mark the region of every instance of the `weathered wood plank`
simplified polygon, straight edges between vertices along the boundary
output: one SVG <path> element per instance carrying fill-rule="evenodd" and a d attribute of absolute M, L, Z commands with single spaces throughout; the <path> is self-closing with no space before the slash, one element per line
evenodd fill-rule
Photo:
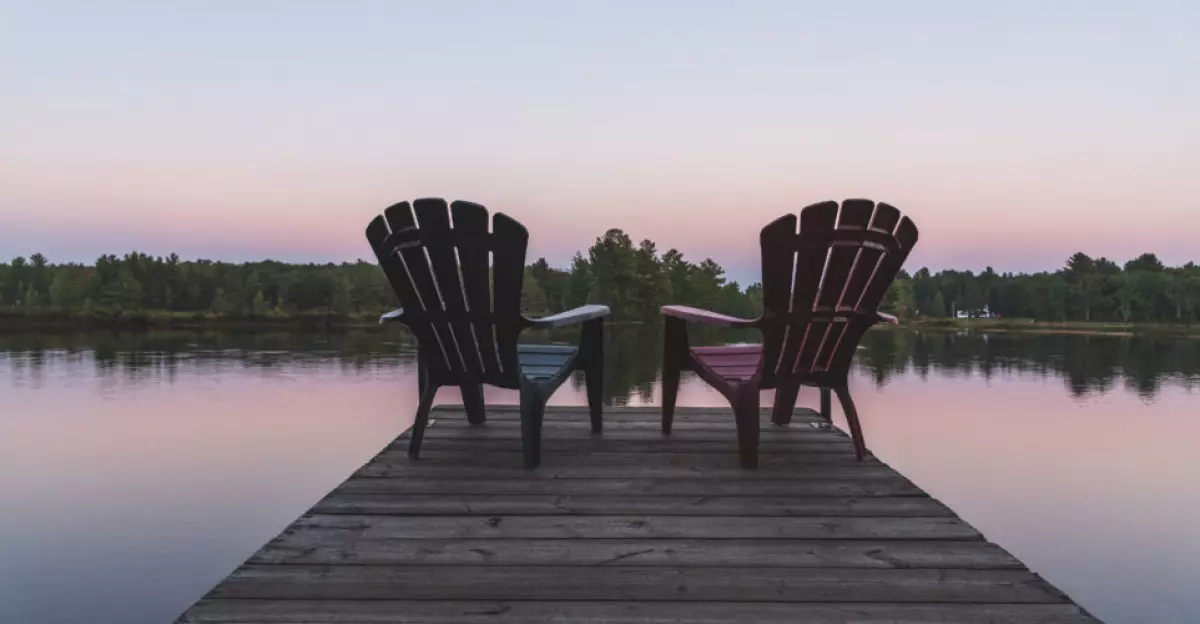
<path fill-rule="evenodd" d="M 536 470 L 524 470 L 518 461 L 498 464 L 483 456 L 478 463 L 444 461 L 440 463 L 423 461 L 372 462 L 355 473 L 353 477 L 411 477 L 545 479 L 599 478 L 612 479 L 652 478 L 657 479 L 696 478 L 739 480 L 763 479 L 800 480 L 847 480 L 887 478 L 896 474 L 893 470 L 879 463 L 867 464 L 824 465 L 816 464 L 800 467 L 793 465 L 776 466 L 771 459 L 781 455 L 765 455 L 760 460 L 760 470 L 748 471 L 737 466 L 736 457 L 731 457 L 729 466 L 698 467 L 682 464 L 650 465 L 637 461 L 622 465 L 556 465 L 554 457 L 544 457 L 542 465 Z"/>
<path fill-rule="evenodd" d="M 740 468 L 735 454 L 667 452 L 659 453 L 624 453 L 605 450 L 571 453 L 543 450 L 542 464 L 555 467 L 597 468 L 634 465 L 650 469 L 660 467 L 685 467 L 691 469 L 724 468 Z M 404 450 L 390 449 L 382 451 L 372 463 L 386 466 L 447 465 L 459 465 L 507 467 L 521 464 L 521 454 L 517 452 L 495 451 L 484 453 L 478 451 L 442 449 L 431 443 L 427 450 L 423 449 L 420 460 L 412 461 Z M 860 463 L 852 453 L 788 453 L 773 455 L 760 461 L 760 466 L 789 470 L 803 470 L 816 466 L 851 466 L 868 467 L 881 465 L 877 459 L 869 456 Z"/>
<path fill-rule="evenodd" d="M 1065 600 L 1061 593 L 1032 573 L 1020 570 L 942 570 L 900 569 L 714 568 L 502 566 L 407 566 L 245 565 L 209 594 L 210 598 L 264 599 L 521 600 L 584 600 L 834 602 L 933 602 L 1056 603 Z"/>
<path fill-rule="evenodd" d="M 399 515 L 584 515 L 591 514 L 614 515 L 757 516 L 806 516 L 951 517 L 955 515 L 937 500 L 921 497 L 875 497 L 853 498 L 733 496 L 594 496 L 479 494 L 460 496 L 437 494 L 398 496 L 390 494 L 348 494 L 336 492 L 318 502 L 309 513 L 318 514 Z"/>
<path fill-rule="evenodd" d="M 713 425 L 705 429 L 698 429 L 685 426 L 676 430 L 669 436 L 663 436 L 658 428 L 626 428 L 622 426 L 607 427 L 602 435 L 593 437 L 588 427 L 551 427 L 543 430 L 542 442 L 567 439 L 629 440 L 708 441 L 727 441 L 736 437 L 735 428 Z M 520 439 L 520 427 L 503 423 L 475 426 L 448 426 L 440 419 L 435 425 L 428 428 L 425 433 L 426 440 L 438 438 L 473 439 Z M 828 428 L 821 429 L 808 426 L 772 427 L 762 429 L 761 442 L 765 444 L 770 442 L 843 443 L 849 439 L 842 431 Z"/>
<path fill-rule="evenodd" d="M 455 539 L 573 539 L 661 538 L 678 539 L 980 539 L 980 533 L 959 518 L 796 517 L 679 516 L 609 515 L 571 516 L 394 516 L 306 514 L 286 530 L 295 533 L 306 529 L 340 530 L 364 539 L 400 538 Z"/>
<path fill-rule="evenodd" d="M 726 435 L 720 440 L 700 440 L 659 437 L 645 437 L 638 439 L 613 440 L 609 438 L 605 437 L 569 437 L 543 440 L 543 454 L 573 454 L 599 452 L 634 453 L 737 453 L 737 445 L 734 435 Z M 503 438 L 473 438 L 451 437 L 441 438 L 427 447 L 432 451 L 471 451 L 477 453 L 516 453 L 521 451 L 521 443 L 518 436 Z M 813 441 L 804 439 L 784 441 L 771 440 L 760 443 L 759 454 L 782 453 L 797 455 L 817 453 L 837 453 L 853 455 L 853 448 L 849 439 Z M 408 440 L 400 439 L 386 447 L 390 451 L 407 452 Z M 431 437 L 429 428 L 425 437 Z"/>
<path fill-rule="evenodd" d="M 352 478 L 337 489 L 338 493 L 409 495 L 418 494 L 437 494 L 448 496 L 479 494 L 536 495 L 561 495 L 722 496 L 728 495 L 805 497 L 810 496 L 925 496 L 924 492 L 909 480 L 894 474 L 884 478 L 847 480 L 802 480 L 760 479 L 714 480 L 689 478 L 673 479 L 566 479 L 562 480 L 482 478 L 461 479 L 445 478 Z"/>
<path fill-rule="evenodd" d="M 248 562 L 256 564 L 419 565 L 521 565 L 594 566 L 601 565 L 697 567 L 913 568 L 1024 569 L 1023 565 L 1003 549 L 984 541 L 892 540 L 888 541 L 834 540 L 661 539 L 454 539 L 444 540 L 383 538 L 370 540 L 346 531 L 313 529 L 282 535 L 265 546 Z"/>
<path fill-rule="evenodd" d="M 449 416 L 440 413 L 435 426 L 469 429 L 519 429 L 520 424 L 518 419 L 491 418 L 485 423 L 465 427 L 465 416 Z M 680 431 L 722 431 L 729 432 L 736 431 L 736 426 L 732 419 L 727 421 L 721 420 L 676 420 L 671 431 L 678 425 Z M 574 419 L 559 419 L 548 417 L 543 422 L 544 429 L 556 429 L 579 430 L 585 432 L 590 432 L 590 422 Z M 614 425 L 612 429 L 652 432 L 661 435 L 661 423 L 652 421 L 629 421 Z M 818 431 L 823 430 L 803 422 L 782 426 L 776 425 L 764 420 L 761 427 L 763 432 Z"/>
<path fill-rule="evenodd" d="M 542 467 L 529 472 L 520 467 L 519 418 L 515 406 L 489 406 L 487 425 L 469 426 L 459 404 L 437 407 L 421 462 L 409 462 L 399 438 L 268 544 L 180 619 L 188 624 L 270 622 L 365 624 L 370 622 L 701 623 L 742 622 L 1096 622 L 1059 592 L 897 472 L 876 460 L 854 462 L 848 438 L 839 430 L 806 425 L 815 415 L 804 409 L 790 427 L 771 426 L 763 409 L 760 470 L 746 472 L 737 464 L 735 426 L 728 408 L 681 409 L 674 435 L 661 436 L 658 408 L 609 408 L 604 435 L 590 436 L 586 407 L 548 408 Z"/>
<path fill-rule="evenodd" d="M 605 418 L 611 416 L 616 419 L 641 420 L 652 420 L 656 422 L 661 416 L 661 406 L 608 406 L 604 408 Z M 675 411 L 677 418 L 732 418 L 732 411 L 729 405 L 723 406 L 678 406 Z M 550 405 L 546 407 L 546 416 L 577 417 L 584 420 L 590 418 L 587 405 Z M 520 411 L 519 405 L 514 404 L 487 404 L 487 413 L 489 418 L 494 415 L 507 414 L 517 415 Z M 436 404 L 431 410 L 434 414 L 448 413 L 466 415 L 461 403 Z M 819 417 L 819 413 L 811 408 L 797 406 L 794 411 L 794 417 Z M 769 406 L 759 410 L 764 417 L 769 417 L 771 410 Z"/>
<path fill-rule="evenodd" d="M 651 408 L 609 408 L 603 413 L 606 423 L 623 424 L 635 422 L 657 424 L 661 424 L 661 412 L 659 407 Z M 729 407 L 723 408 L 694 408 L 686 412 L 676 411 L 676 421 L 733 423 L 733 413 Z M 591 418 L 586 408 L 573 406 L 549 406 L 545 414 L 546 422 L 555 421 L 572 421 L 587 422 Z M 520 413 L 517 406 L 489 406 L 485 409 L 489 422 L 519 421 Z M 434 417 L 452 421 L 460 418 L 465 421 L 466 416 L 461 405 L 436 406 L 433 411 Z M 812 410 L 798 407 L 793 414 L 793 424 L 799 423 L 822 422 L 820 415 Z M 770 410 L 761 410 L 762 423 L 766 424 L 770 422 Z"/>
<path fill-rule="evenodd" d="M 698 603 L 559 601 L 422 601 L 222 600 L 202 600 L 179 624 L 378 624 L 561 624 L 568 621 L 590 624 L 799 624 L 897 624 L 938 622 L 948 624 L 1097 624 L 1095 620 L 1072 604 L 853 604 L 749 603 L 710 602 Z"/>

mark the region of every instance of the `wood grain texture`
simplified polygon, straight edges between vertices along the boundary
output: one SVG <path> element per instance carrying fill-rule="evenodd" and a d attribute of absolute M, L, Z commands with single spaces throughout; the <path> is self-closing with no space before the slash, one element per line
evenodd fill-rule
<path fill-rule="evenodd" d="M 408 601 L 386 600 L 360 601 L 332 600 L 203 600 L 180 624 L 396 624 L 561 624 L 566 621 L 593 624 L 671 624 L 690 622 L 709 624 L 912 624 L 929 622 L 963 624 L 1095 624 L 1095 620 L 1073 604 L 943 604 L 785 603 L 536 601 Z"/>
<path fill-rule="evenodd" d="M 249 561 L 256 564 L 322 564 L 334 562 L 340 565 L 496 565 L 721 567 L 902 568 L 1020 569 L 1024 566 L 1000 547 L 978 540 L 800 540 L 774 539 L 453 539 L 363 538 L 360 534 L 337 530 L 310 529 L 282 535 L 265 546 Z"/>
<path fill-rule="evenodd" d="M 810 497 L 805 498 L 750 496 L 595 496 L 480 494 L 450 497 L 440 494 L 397 496 L 393 494 L 357 494 L 335 493 L 318 502 L 309 513 L 318 514 L 396 515 L 585 515 L 591 514 L 717 516 L 818 516 L 953 517 L 953 512 L 933 499 L 919 497 L 884 498 Z"/>
<path fill-rule="evenodd" d="M 684 422 L 668 436 L 662 436 L 660 427 L 648 427 L 641 423 L 624 423 L 603 432 L 603 440 L 640 440 L 723 441 L 735 444 L 733 428 L 709 423 L 698 423 Z M 761 443 L 800 441 L 816 443 L 843 443 L 849 441 L 849 437 L 837 431 L 794 424 L 788 427 L 762 427 Z M 520 425 L 499 422 L 491 422 L 476 427 L 431 429 L 426 432 L 426 438 L 483 439 L 520 439 Z M 550 422 L 543 425 L 542 440 L 573 440 L 588 439 L 584 434 L 591 429 L 585 422 L 558 423 Z M 440 419 L 450 423 L 458 421 L 457 417 L 451 419 Z"/>
<path fill-rule="evenodd" d="M 658 428 L 658 409 L 607 408 L 608 430 L 591 435 L 587 408 L 548 408 L 542 467 L 532 470 L 518 469 L 519 429 L 514 408 L 488 406 L 486 425 L 469 425 L 461 406 L 438 407 L 427 434 L 441 443 L 427 448 L 419 461 L 406 460 L 402 435 L 256 553 L 178 619 L 185 624 L 446 622 L 635 624 L 765 622 L 830 622 L 1095 623 L 1090 615 L 915 484 L 880 461 L 855 462 L 852 445 L 840 430 L 799 425 L 763 428 L 760 467 L 756 472 L 738 468 L 730 410 L 679 410 L 679 430 L 665 439 Z"/>
<path fill-rule="evenodd" d="M 395 478 L 352 478 L 343 483 L 335 493 L 389 494 L 393 495 L 434 494 L 450 497 L 468 494 L 553 495 L 560 496 L 583 495 L 699 496 L 782 496 L 786 497 L 831 496 L 927 496 L 914 483 L 898 475 L 877 479 L 829 481 L 813 480 L 745 479 L 722 481 L 692 478 L 676 479 L 598 479 L 594 478 L 563 480 L 479 478 L 468 479 L 399 477 Z"/>
<path fill-rule="evenodd" d="M 732 426 L 734 421 L 731 412 L 718 408 L 692 408 L 678 407 L 675 416 L 682 421 L 723 423 Z M 659 423 L 660 407 L 642 407 L 630 408 L 622 407 L 617 411 L 607 410 L 604 417 L 611 422 L 638 422 Z M 590 418 L 587 408 L 583 406 L 556 406 L 546 415 L 547 421 L 586 421 Z M 510 405 L 488 405 L 489 419 L 493 421 L 519 421 L 519 410 Z M 821 423 L 820 413 L 810 408 L 799 407 L 795 408 L 793 423 Z M 441 404 L 434 407 L 432 412 L 436 415 L 452 417 L 463 414 L 462 404 Z M 769 423 L 770 409 L 762 409 L 761 414 L 764 425 Z M 815 390 L 810 390 L 809 397 L 816 398 Z"/>
<path fill-rule="evenodd" d="M 567 452 L 543 450 L 543 461 L 549 466 L 570 466 L 610 468 L 635 465 L 639 468 L 679 467 L 693 469 L 716 469 L 737 466 L 736 458 L 726 454 L 677 452 L 673 450 L 654 453 L 624 453 L 601 447 L 596 449 Z M 861 467 L 866 468 L 881 467 L 880 461 L 869 457 L 860 464 L 851 453 L 827 452 L 823 453 L 777 453 L 763 460 L 764 464 L 783 470 L 805 470 L 811 468 Z M 459 465 L 468 464 L 474 467 L 512 467 L 520 463 L 519 453 L 495 450 L 481 455 L 477 449 L 459 450 L 444 449 L 439 446 L 422 453 L 419 464 L 427 466 Z M 389 466 L 402 462 L 407 466 L 411 463 L 402 450 L 388 450 L 382 452 L 376 457 L 376 462 Z"/>
<path fill-rule="evenodd" d="M 345 531 L 367 539 L 388 535 L 432 539 L 603 539 L 626 538 L 781 539 L 978 539 L 980 535 L 975 529 L 958 518 L 864 517 L 770 517 L 607 515 L 565 516 L 466 515 L 454 516 L 405 516 L 330 514 L 309 514 L 298 519 L 288 530 L 316 529 Z"/>
<path fill-rule="evenodd" d="M 740 480 L 763 479 L 787 479 L 850 480 L 887 478 L 895 473 L 889 468 L 880 464 L 862 465 L 850 462 L 840 465 L 825 465 L 815 464 L 799 467 L 792 463 L 777 464 L 774 459 L 780 455 L 768 455 L 763 457 L 760 465 L 768 469 L 757 473 L 739 468 L 736 456 L 723 458 L 728 464 L 716 466 L 691 466 L 680 463 L 672 464 L 670 458 L 658 460 L 654 466 L 640 465 L 641 461 L 620 465 L 589 465 L 570 463 L 571 456 L 564 455 L 552 458 L 532 473 L 510 463 L 503 465 L 481 461 L 479 465 L 450 460 L 381 462 L 363 467 L 353 476 L 368 477 L 395 477 L 409 475 L 417 477 L 484 478 L 501 477 L 515 479 L 628 478 L 702 478 Z"/>
<path fill-rule="evenodd" d="M 501 566 L 394 566 L 244 565 L 212 592 L 211 597 L 232 599 L 485 600 L 583 600 L 781 602 L 888 602 L 1061 603 L 1063 596 L 1037 576 L 1025 570 L 966 570 L 799 568 L 737 568 L 735 574 L 724 568 Z"/>
<path fill-rule="evenodd" d="M 564 437 L 543 441 L 543 453 L 554 454 L 582 454 L 607 451 L 620 454 L 639 453 L 719 453 L 726 454 L 736 452 L 736 441 L 726 436 L 721 440 L 707 440 L 677 439 L 666 437 L 655 439 L 610 439 L 606 433 L 604 438 L 577 438 Z M 800 440 L 790 441 L 772 440 L 760 444 L 760 453 L 780 453 L 800 456 L 817 453 L 832 453 L 845 454 L 852 451 L 851 442 L 847 440 L 822 441 Z M 469 451 L 477 453 L 516 453 L 521 451 L 519 438 L 453 438 L 439 438 L 437 445 L 438 451 Z M 407 444 L 403 442 L 387 446 L 388 451 L 406 450 Z"/>

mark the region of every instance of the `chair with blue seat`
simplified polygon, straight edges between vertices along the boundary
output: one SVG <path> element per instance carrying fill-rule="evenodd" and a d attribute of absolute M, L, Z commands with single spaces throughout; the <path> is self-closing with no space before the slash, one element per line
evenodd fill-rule
<path fill-rule="evenodd" d="M 365 234 L 402 307 L 382 316 L 380 322 L 400 321 L 412 331 L 418 341 L 419 403 L 409 447 L 409 456 L 417 459 L 436 390 L 443 386 L 459 386 L 468 420 L 475 425 L 486 421 L 482 384 L 519 390 L 522 448 L 525 467 L 534 469 L 540 462 L 540 438 L 545 405 L 552 393 L 577 369 L 584 372 L 593 433 L 601 432 L 602 422 L 603 320 L 610 310 L 604 305 L 587 305 L 542 318 L 529 318 L 521 313 L 520 304 L 528 231 L 516 221 L 500 212 L 492 216 L 490 232 L 488 209 L 476 203 L 432 198 L 394 204 L 370 222 Z M 518 344 L 519 335 L 525 329 L 551 329 L 581 324 L 580 346 Z"/>

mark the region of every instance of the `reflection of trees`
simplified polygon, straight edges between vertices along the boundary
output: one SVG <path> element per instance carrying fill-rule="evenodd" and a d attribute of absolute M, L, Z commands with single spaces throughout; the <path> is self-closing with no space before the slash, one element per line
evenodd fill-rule
<path fill-rule="evenodd" d="M 395 368 L 397 376 L 410 373 L 416 347 L 407 331 L 385 329 L 376 331 L 319 332 L 250 332 L 182 331 L 0 334 L 0 365 L 37 383 L 56 367 L 93 366 L 99 376 L 115 381 L 172 380 L 182 365 L 208 372 L 241 368 L 265 370 L 280 366 L 334 366 L 349 373 Z M 1168 383 L 1190 388 L 1200 385 L 1200 341 L 1140 336 L 1065 335 L 1061 334 L 872 331 L 865 336 L 855 362 L 858 369 L 882 386 L 893 376 L 913 373 L 925 379 L 930 373 L 951 377 L 1010 375 L 1058 376 L 1073 396 L 1096 395 L 1122 386 L 1149 401 Z M 606 327 L 605 346 L 605 402 L 621 405 L 634 396 L 650 401 L 662 359 L 661 325 Z M 759 341 L 755 331 L 726 332 L 706 330 L 690 334 L 693 345 Z M 551 333 L 527 333 L 523 341 L 577 343 L 577 329 Z M 582 391 L 582 378 L 578 374 L 572 383 Z"/>
<path fill-rule="evenodd" d="M 651 401 L 653 394 L 653 389 L 662 361 L 663 340 L 660 325 L 644 325 L 621 330 L 607 332 L 605 348 L 605 401 L 623 405 L 635 393 L 644 401 Z"/>
<path fill-rule="evenodd" d="M 1190 388 L 1200 383 L 1200 341 L 1158 338 L 1153 336 L 1113 336 L 1070 334 L 1051 334 L 877 331 L 868 333 L 856 358 L 857 366 L 882 386 L 893 375 L 905 373 L 910 365 L 923 379 L 930 369 L 943 376 L 972 376 L 977 374 L 990 379 L 992 375 L 1017 373 L 1040 377 L 1055 375 L 1062 378 L 1069 392 L 1076 397 L 1104 393 L 1114 388 L 1119 382 L 1145 399 L 1153 398 L 1165 382 L 1171 381 Z"/>
<path fill-rule="evenodd" d="M 0 334 L 0 358 L 8 359 L 14 367 L 30 365 L 47 358 L 77 365 L 79 357 L 87 352 L 100 377 L 118 376 L 126 380 L 151 379 L 172 379 L 183 361 L 201 370 L 227 369 L 232 366 L 247 368 L 268 368 L 281 364 L 335 364 L 344 369 L 363 370 L 371 367 L 396 366 L 412 361 L 415 346 L 408 332 L 388 330 L 326 333 L 311 332 L 189 331 Z"/>
<path fill-rule="evenodd" d="M 624 404 L 636 394 L 643 401 L 652 401 L 654 388 L 661 362 L 663 348 L 661 329 L 653 325 L 606 327 L 604 346 L 604 400 L 606 404 Z M 556 333 L 552 334 L 531 333 L 527 338 L 531 341 L 549 341 L 577 344 L 579 335 L 575 332 L 570 335 Z M 585 387 L 582 373 L 575 373 L 571 385 L 578 391 L 583 392 Z"/>

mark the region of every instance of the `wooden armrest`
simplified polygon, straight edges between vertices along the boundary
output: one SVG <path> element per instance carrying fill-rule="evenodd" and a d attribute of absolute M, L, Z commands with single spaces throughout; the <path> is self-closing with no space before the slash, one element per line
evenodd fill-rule
<path fill-rule="evenodd" d="M 526 318 L 529 327 L 544 329 L 556 328 L 601 318 L 610 314 L 610 309 L 603 305 L 585 305 L 563 312 L 540 318 Z"/>
<path fill-rule="evenodd" d="M 876 312 L 877 316 L 880 321 L 888 323 L 894 325 L 899 325 L 899 319 L 895 316 L 886 313 L 880 312 Z"/>
<path fill-rule="evenodd" d="M 663 315 L 701 324 L 728 327 L 749 327 L 754 325 L 757 321 L 753 319 L 745 319 L 691 307 L 676 305 L 670 305 L 661 307 Z"/>
<path fill-rule="evenodd" d="M 379 324 L 382 324 L 391 321 L 401 320 L 403 316 L 404 312 L 403 308 L 398 308 L 380 316 L 379 320 Z"/>

